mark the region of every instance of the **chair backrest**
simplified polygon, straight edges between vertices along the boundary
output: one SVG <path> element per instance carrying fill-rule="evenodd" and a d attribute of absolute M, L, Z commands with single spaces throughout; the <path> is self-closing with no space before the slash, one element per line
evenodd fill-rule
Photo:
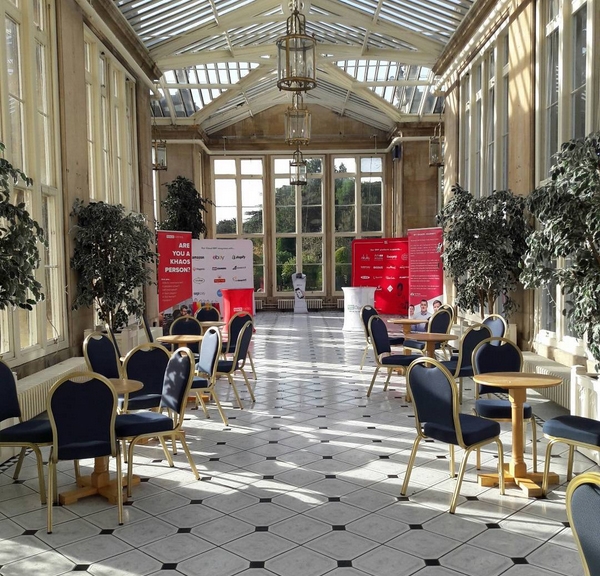
<path fill-rule="evenodd" d="M 518 372 L 522 371 L 523 365 L 523 358 L 521 350 L 511 341 L 505 338 L 495 337 L 490 337 L 480 342 L 473 351 L 472 356 L 472 363 L 474 374 L 480 374 L 494 372 Z M 479 394 L 484 394 L 501 391 L 506 391 L 506 389 L 483 385 L 479 385 Z"/>
<path fill-rule="evenodd" d="M 86 337 L 83 347 L 84 355 L 89 371 L 97 373 L 107 378 L 119 378 L 121 375 L 121 367 L 120 358 L 114 344 L 113 340 L 106 334 L 98 332 L 93 332 Z"/>
<path fill-rule="evenodd" d="M 600 540 L 598 536 L 600 525 L 600 473 L 585 473 L 574 478 L 567 487 L 566 498 L 567 515 L 580 555 L 586 576 L 600 574 Z"/>
<path fill-rule="evenodd" d="M 253 322 L 249 319 L 241 329 L 237 339 L 235 348 L 232 359 L 234 367 L 243 366 L 246 359 L 253 331 Z"/>
<path fill-rule="evenodd" d="M 507 331 L 507 323 L 505 319 L 500 315 L 496 314 L 490 314 L 484 319 L 482 323 L 490 329 L 492 336 L 497 337 L 504 337 Z"/>
<path fill-rule="evenodd" d="M 115 427 L 115 419 L 117 411 L 117 395 L 109 381 L 100 374 L 91 372 L 73 373 L 61 379 L 52 386 L 48 394 L 47 403 L 47 410 L 53 433 L 53 449 L 51 453 L 54 461 L 97 457 L 116 454 Z"/>
<path fill-rule="evenodd" d="M 367 304 L 362 307 L 360 311 L 360 317 L 363 325 L 365 336 L 369 340 L 368 325 L 370 318 L 376 315 L 379 315 L 377 310 L 372 306 Z"/>
<path fill-rule="evenodd" d="M 212 381 L 215 377 L 218 364 L 219 355 L 221 350 L 221 333 L 216 327 L 210 327 L 205 333 L 200 347 L 199 356 L 196 366 L 196 371 L 207 376 L 208 379 Z"/>
<path fill-rule="evenodd" d="M 248 312 L 240 311 L 235 314 L 229 319 L 227 332 L 228 336 L 226 350 L 229 354 L 234 352 L 239 334 L 244 325 L 249 321 L 252 321 L 252 316 Z"/>
<path fill-rule="evenodd" d="M 377 362 L 379 363 L 380 355 L 386 353 L 391 353 L 391 349 L 389 341 L 389 337 L 386 325 L 379 315 L 375 315 L 370 318 L 368 324 L 368 337 L 369 337 L 374 349 L 374 354 Z"/>
<path fill-rule="evenodd" d="M 491 337 L 491 332 L 489 328 L 482 324 L 473 324 L 463 335 L 460 341 L 457 366 L 457 371 L 463 367 L 471 365 L 473 352 L 474 350 L 480 342 Z"/>
<path fill-rule="evenodd" d="M 123 373 L 129 378 L 143 382 L 144 386 L 141 390 L 129 394 L 130 399 L 134 398 L 139 395 L 157 394 L 161 395 L 164 378 L 164 374 L 170 358 L 170 354 L 168 350 L 160 344 L 155 343 L 147 344 L 138 345 L 127 354 L 123 364 Z"/>
<path fill-rule="evenodd" d="M 117 340 L 116 335 L 111 325 L 107 323 L 105 326 L 108 333 L 113 343 L 114 347 L 116 351 L 117 357 L 119 359 L 123 356 L 119 348 Z"/>
<path fill-rule="evenodd" d="M 452 316 L 451 312 L 446 309 L 441 308 L 431 316 L 428 323 L 428 332 L 435 333 L 448 333 L 452 324 Z"/>
<path fill-rule="evenodd" d="M 420 430 L 425 423 L 433 423 L 450 428 L 454 428 L 461 444 L 462 438 L 458 416 L 459 396 L 457 387 L 453 377 L 447 369 L 437 361 L 431 358 L 423 357 L 412 362 L 406 373 L 406 381 L 407 389 L 412 397 L 417 430 Z"/>
<path fill-rule="evenodd" d="M 11 369 L 4 361 L 0 360 L 0 398 L 2 399 L 0 403 L 0 422 L 10 418 L 17 418 L 21 419 L 21 412 L 17 394 L 16 383 Z"/>
<path fill-rule="evenodd" d="M 154 341 L 154 337 L 150 328 L 150 325 L 147 317 L 145 312 L 143 312 L 141 320 L 143 329 L 144 329 L 148 342 L 149 343 L 153 343 Z"/>
<path fill-rule="evenodd" d="M 442 304 L 439 309 L 440 310 L 447 310 L 450 314 L 452 323 L 454 322 L 455 314 L 455 312 L 454 307 L 449 304 Z"/>
<path fill-rule="evenodd" d="M 196 313 L 195 318 L 199 321 L 219 321 L 221 317 L 218 309 L 211 305 L 209 305 L 200 307 Z"/>
<path fill-rule="evenodd" d="M 188 316 L 182 316 L 173 321 L 170 327 L 170 334 L 177 335 L 189 334 L 190 335 L 202 335 L 202 327 L 194 317 Z M 199 350 L 199 345 L 195 343 L 189 345 L 190 350 L 195 354 L 197 354 Z"/>
<path fill-rule="evenodd" d="M 183 421 L 184 414 L 187 400 L 193 380 L 194 374 L 194 356 L 189 348 L 182 347 L 174 351 L 167 366 L 164 376 L 161 403 L 161 407 L 169 409 L 177 415 L 175 422 L 175 427 L 180 427 Z"/>

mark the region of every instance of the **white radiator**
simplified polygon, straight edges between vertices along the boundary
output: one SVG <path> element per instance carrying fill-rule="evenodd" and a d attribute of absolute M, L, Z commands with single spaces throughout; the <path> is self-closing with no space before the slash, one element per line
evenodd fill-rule
<path fill-rule="evenodd" d="M 255 310 L 263 310 L 263 299 L 255 299 L 254 304 Z"/>
<path fill-rule="evenodd" d="M 524 372 L 536 373 L 554 376 L 563 380 L 560 385 L 548 388 L 537 390 L 541 395 L 555 402 L 564 408 L 571 409 L 571 402 L 570 393 L 571 371 L 569 367 L 534 353 L 530 352 L 523 352 L 524 366 Z"/>
<path fill-rule="evenodd" d="M 321 310 L 323 307 L 323 300 L 319 298 L 316 299 L 314 298 L 306 300 L 307 306 L 308 309 L 315 310 Z"/>
<path fill-rule="evenodd" d="M 341 299 L 337 299 L 337 309 L 341 309 L 342 311 L 344 308 L 344 300 L 342 297 Z"/>
<path fill-rule="evenodd" d="M 594 375 L 587 373 L 586 367 L 580 366 L 573 366 L 571 370 L 571 414 L 597 420 L 600 418 L 600 381 Z M 600 463 L 600 452 L 596 450 L 593 451 L 581 448 L 577 449 L 597 463 Z"/>
<path fill-rule="evenodd" d="M 293 310 L 294 306 L 294 300 L 290 299 L 278 299 L 277 304 L 277 308 L 280 310 Z"/>

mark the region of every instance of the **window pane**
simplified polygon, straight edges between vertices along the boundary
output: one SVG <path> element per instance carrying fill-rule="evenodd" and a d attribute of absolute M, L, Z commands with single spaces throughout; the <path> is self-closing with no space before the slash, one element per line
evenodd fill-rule
<path fill-rule="evenodd" d="M 235 159 L 214 159 L 214 175 L 235 175 L 236 171 L 236 164 Z"/>
<path fill-rule="evenodd" d="M 262 159 L 242 159 L 240 169 L 241 174 L 246 175 L 262 175 L 263 171 L 262 166 Z"/>
<path fill-rule="evenodd" d="M 547 72 L 546 95 L 546 139 L 545 176 L 549 170 L 552 164 L 552 156 L 558 151 L 558 115 L 559 71 L 558 67 L 559 47 L 558 29 L 547 37 Z"/>
<path fill-rule="evenodd" d="M 356 231 L 355 216 L 355 206 L 356 202 L 355 195 L 355 180 L 353 176 L 348 178 L 335 178 L 335 232 L 352 232 Z"/>
<path fill-rule="evenodd" d="M 335 290 L 340 291 L 342 287 L 351 285 L 351 245 L 353 238 L 351 237 L 335 237 Z"/>
<path fill-rule="evenodd" d="M 236 181 L 232 179 L 220 179 L 215 181 L 215 197 L 217 206 L 215 211 L 216 215 L 216 229 L 218 234 L 237 234 L 237 190 Z"/>
<path fill-rule="evenodd" d="M 304 237 L 302 240 L 302 270 L 306 277 L 306 291 L 323 291 L 323 268 L 322 264 L 323 258 L 323 241 L 321 237 Z"/>
<path fill-rule="evenodd" d="M 586 132 L 586 56 L 587 34 L 587 13 L 586 4 L 573 16 L 573 59 L 572 72 L 573 76 L 572 83 L 573 88 L 572 97 L 572 138 L 578 138 L 585 136 Z"/>
<path fill-rule="evenodd" d="M 276 277 L 277 291 L 281 291 L 291 292 L 293 288 L 291 276 L 296 272 L 296 237 L 277 238 L 276 242 Z"/>
<path fill-rule="evenodd" d="M 356 173 L 356 162 L 355 158 L 348 157 L 350 158 L 338 158 L 334 159 L 334 172 L 345 172 Z"/>
<path fill-rule="evenodd" d="M 309 233 L 315 233 L 322 232 L 323 228 L 322 223 L 322 212 L 321 179 L 310 179 L 305 187 L 301 188 L 302 202 L 302 232 Z"/>
<path fill-rule="evenodd" d="M 296 229 L 295 188 L 290 186 L 288 181 L 283 179 L 277 179 L 275 183 L 276 188 L 275 193 L 275 201 L 276 211 L 275 215 L 276 221 L 276 233 L 294 233 Z"/>
<path fill-rule="evenodd" d="M 258 234 L 263 232 L 263 184 L 262 180 L 242 180 L 241 184 L 242 204 L 242 217 L 243 221 L 242 228 L 242 232 L 248 234 Z"/>
<path fill-rule="evenodd" d="M 252 238 L 253 248 L 253 264 L 254 286 L 254 290 L 258 292 L 264 292 L 264 243 L 263 238 Z"/>
<path fill-rule="evenodd" d="M 381 157 L 362 157 L 360 160 L 362 173 L 368 172 L 375 173 L 381 173 L 383 170 L 383 161 Z"/>

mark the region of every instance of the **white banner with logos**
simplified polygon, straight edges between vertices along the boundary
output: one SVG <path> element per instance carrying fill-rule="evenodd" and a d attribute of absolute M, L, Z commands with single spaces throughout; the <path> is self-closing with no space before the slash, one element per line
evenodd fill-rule
<path fill-rule="evenodd" d="M 218 302 L 222 307 L 222 289 L 253 288 L 253 245 L 251 240 L 239 240 L 209 239 L 197 240 L 193 239 L 192 244 L 192 285 L 194 302 L 204 303 L 209 302 L 213 303 Z"/>

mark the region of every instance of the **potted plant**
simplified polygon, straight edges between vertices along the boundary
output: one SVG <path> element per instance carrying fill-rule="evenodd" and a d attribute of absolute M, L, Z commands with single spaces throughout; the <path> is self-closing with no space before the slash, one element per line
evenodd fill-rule
<path fill-rule="evenodd" d="M 528 199 L 528 209 L 535 218 L 537 226 L 529 237 L 521 280 L 526 287 L 538 287 L 556 283 L 568 296 L 566 315 L 574 332 L 585 341 L 589 352 L 597 362 L 596 369 L 600 369 L 600 133 L 592 133 L 586 137 L 566 142 L 555 156 L 549 179 L 531 193 Z"/>
<path fill-rule="evenodd" d="M 32 310 L 33 305 L 44 298 L 41 284 L 36 280 L 35 273 L 40 264 L 40 256 L 37 243 L 45 244 L 45 238 L 42 229 L 36 221 L 32 219 L 23 202 L 16 204 L 10 202 L 11 183 L 16 184 L 21 180 L 29 187 L 33 181 L 4 158 L 0 158 L 0 303 L 0 310 L 15 306 L 25 309 Z M 4 152 L 6 146 L 0 141 L 0 154 Z"/>
<path fill-rule="evenodd" d="M 480 313 L 483 319 L 485 312 L 493 313 L 496 300 L 503 296 L 503 313 L 507 318 L 517 309 L 517 302 L 510 296 L 516 288 L 521 270 L 520 266 L 526 249 L 526 239 L 530 230 L 525 214 L 525 198 L 513 194 L 509 191 L 493 191 L 490 195 L 476 198 L 457 184 L 452 188 L 453 196 L 437 216 L 438 222 L 442 228 L 444 240 L 442 258 L 445 270 L 451 276 L 456 289 L 456 305 L 462 309 Z"/>
<path fill-rule="evenodd" d="M 202 198 L 191 180 L 182 176 L 178 176 L 172 181 L 166 184 L 167 188 L 167 196 L 161 203 L 165 210 L 166 219 L 159 223 L 158 228 L 162 230 L 190 231 L 193 239 L 199 239 L 207 230 L 202 214 L 207 212 L 206 204 L 213 204 L 210 200 Z"/>
<path fill-rule="evenodd" d="M 74 203 L 71 215 L 75 220 L 74 252 L 71 261 L 71 266 L 78 274 L 77 290 L 72 309 L 95 306 L 98 311 L 99 319 L 117 331 L 127 324 L 130 315 L 142 316 L 144 305 L 141 287 L 152 283 L 152 274 L 148 265 L 156 262 L 156 254 L 152 249 L 154 234 L 147 226 L 145 217 L 138 213 L 127 213 L 122 205 L 112 205 L 101 202 L 91 202 L 87 205 L 78 199 Z"/>

